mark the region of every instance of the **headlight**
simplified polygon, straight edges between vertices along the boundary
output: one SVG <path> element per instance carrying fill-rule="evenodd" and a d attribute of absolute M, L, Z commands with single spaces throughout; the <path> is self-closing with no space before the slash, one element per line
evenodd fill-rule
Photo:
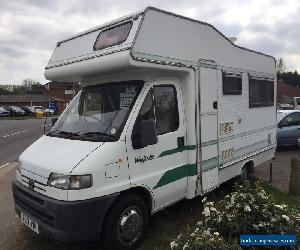
<path fill-rule="evenodd" d="M 89 188 L 92 186 L 92 176 L 90 175 L 64 175 L 53 173 L 51 173 L 48 179 L 48 185 L 51 186 L 61 189 L 68 190 L 75 190 Z"/>
<path fill-rule="evenodd" d="M 17 165 L 17 170 L 21 175 L 21 162 L 18 162 Z"/>

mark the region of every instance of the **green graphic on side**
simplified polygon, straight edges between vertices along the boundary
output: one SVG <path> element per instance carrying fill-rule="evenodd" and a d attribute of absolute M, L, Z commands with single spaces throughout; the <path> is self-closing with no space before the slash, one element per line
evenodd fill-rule
<path fill-rule="evenodd" d="M 194 150 L 196 149 L 196 145 L 189 145 L 179 148 L 172 149 L 164 151 L 158 156 L 159 157 L 157 158 L 162 157 L 174 154 L 185 151 L 190 150 Z"/>
<path fill-rule="evenodd" d="M 189 176 L 193 176 L 197 174 L 197 165 L 195 164 L 188 164 L 166 171 L 160 179 L 158 183 L 155 185 L 153 189 L 155 189 L 161 187 L 170 183 L 181 179 L 182 178 Z"/>

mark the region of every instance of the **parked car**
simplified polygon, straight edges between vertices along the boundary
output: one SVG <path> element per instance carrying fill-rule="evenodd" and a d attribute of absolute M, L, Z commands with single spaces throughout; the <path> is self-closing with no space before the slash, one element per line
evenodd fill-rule
<path fill-rule="evenodd" d="M 23 116 L 25 113 L 26 112 L 19 107 L 17 106 L 8 106 L 6 109 L 9 111 L 11 116 Z"/>
<path fill-rule="evenodd" d="M 38 117 L 44 116 L 45 115 L 45 111 L 46 109 L 42 106 L 33 106 L 35 112 L 35 116 Z"/>
<path fill-rule="evenodd" d="M 24 107 L 20 107 L 25 111 L 25 115 L 32 116 L 34 116 L 35 115 L 35 111 L 33 107 L 31 106 L 22 106 Z"/>
<path fill-rule="evenodd" d="M 1 117 L 5 116 L 9 116 L 10 114 L 10 112 L 5 109 L 6 108 L 0 107 L 0 115 Z"/>
<path fill-rule="evenodd" d="M 277 111 L 282 110 L 284 109 L 282 107 L 278 102 L 276 106 Z"/>
<path fill-rule="evenodd" d="M 50 115 L 54 115 L 55 111 L 51 109 L 45 109 L 45 114 Z"/>
<path fill-rule="evenodd" d="M 287 146 L 298 145 L 298 141 L 300 137 L 300 110 L 282 110 L 277 112 L 277 120 L 278 124 L 277 137 L 277 144 L 279 147 L 282 146 Z"/>

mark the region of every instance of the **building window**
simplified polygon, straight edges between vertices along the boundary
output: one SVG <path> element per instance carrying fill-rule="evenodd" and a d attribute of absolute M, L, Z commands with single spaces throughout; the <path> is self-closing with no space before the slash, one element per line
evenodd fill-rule
<path fill-rule="evenodd" d="M 269 107 L 274 105 L 274 82 L 273 80 L 252 78 L 250 76 L 249 81 L 249 106 L 250 108 L 261 107 Z"/>
<path fill-rule="evenodd" d="M 241 95 L 242 93 L 242 76 L 240 75 L 232 75 L 223 73 L 223 95 Z"/>
<path fill-rule="evenodd" d="M 161 135 L 167 133 L 172 132 L 177 130 L 179 126 L 179 118 L 177 101 L 176 90 L 174 86 L 163 85 L 161 86 L 154 86 L 155 113 L 156 119 L 156 127 L 157 135 Z"/>

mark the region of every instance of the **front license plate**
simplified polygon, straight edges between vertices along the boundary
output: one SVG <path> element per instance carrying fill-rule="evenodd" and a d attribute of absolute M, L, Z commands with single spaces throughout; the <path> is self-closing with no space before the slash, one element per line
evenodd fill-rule
<path fill-rule="evenodd" d="M 27 226 L 32 230 L 38 234 L 39 234 L 38 224 L 27 216 L 21 212 L 21 219 L 22 223 L 23 223 Z"/>

